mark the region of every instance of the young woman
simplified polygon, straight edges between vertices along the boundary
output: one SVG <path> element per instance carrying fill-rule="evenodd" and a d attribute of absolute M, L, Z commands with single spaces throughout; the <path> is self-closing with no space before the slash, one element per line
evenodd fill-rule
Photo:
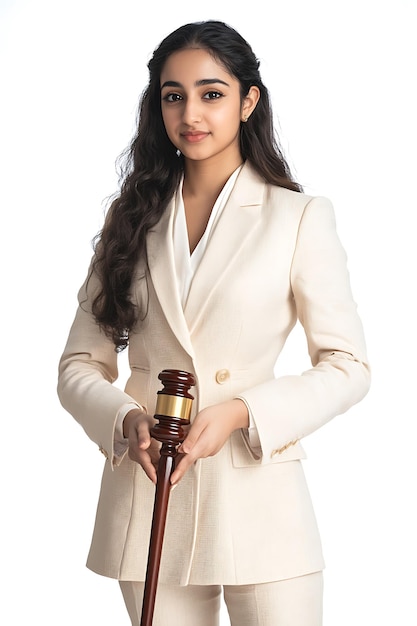
<path fill-rule="evenodd" d="M 63 406 L 76 418 L 106 457 L 95 527 L 87 565 L 96 572 L 119 580 L 133 626 L 140 623 L 159 446 L 150 436 L 162 369 L 186 370 L 195 376 L 192 424 L 179 452 L 170 500 L 154 618 L 154 626 L 214 626 L 219 620 L 220 593 L 224 595 L 232 626 L 317 626 L 321 625 L 323 559 L 319 535 L 302 467 L 302 439 L 363 398 L 370 384 L 362 328 L 351 293 L 344 251 L 336 234 L 333 209 L 328 199 L 306 196 L 294 179 L 275 139 L 269 97 L 259 73 L 259 63 L 247 42 L 233 29 L 217 20 L 185 25 L 161 42 L 149 64 L 150 80 L 141 100 L 137 133 L 131 144 L 119 194 L 109 208 L 86 281 L 79 293 L 79 306 L 60 364 L 58 393 Z M 299 375 L 274 377 L 274 365 L 297 318 L 304 327 L 312 367 Z M 117 353 L 128 346 L 131 374 L 124 392 L 112 384 L 117 379 Z"/>

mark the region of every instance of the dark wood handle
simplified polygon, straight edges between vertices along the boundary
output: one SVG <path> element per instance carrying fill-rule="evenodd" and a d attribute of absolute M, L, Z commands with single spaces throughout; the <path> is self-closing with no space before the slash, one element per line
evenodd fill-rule
<path fill-rule="evenodd" d="M 158 375 L 164 387 L 158 394 L 155 418 L 159 421 L 151 430 L 152 437 L 161 442 L 160 457 L 157 472 L 157 480 L 149 549 L 141 619 L 141 626 L 152 626 L 159 572 L 170 490 L 170 477 L 175 468 L 175 461 L 178 446 L 185 439 L 184 425 L 189 424 L 193 397 L 189 392 L 190 387 L 196 384 L 193 374 L 179 370 L 168 369 L 163 371 Z"/>

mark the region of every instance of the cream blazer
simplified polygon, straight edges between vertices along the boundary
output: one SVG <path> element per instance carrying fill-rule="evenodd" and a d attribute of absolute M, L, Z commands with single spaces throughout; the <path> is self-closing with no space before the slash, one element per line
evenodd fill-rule
<path fill-rule="evenodd" d="M 165 368 L 183 369 L 195 374 L 193 417 L 201 408 L 241 396 L 250 408 L 261 446 L 252 449 L 247 431 L 235 431 L 217 455 L 197 462 L 171 494 L 161 564 L 160 581 L 183 584 L 250 584 L 282 579 L 320 570 L 324 565 L 319 533 L 300 461 L 305 455 L 300 441 L 337 415 L 345 412 L 367 394 L 370 379 L 362 327 L 352 296 L 344 251 L 337 236 L 333 209 L 329 201 L 266 184 L 246 163 L 211 236 L 194 278 L 183 310 L 176 286 L 172 237 L 173 203 L 147 237 L 148 265 L 138 266 L 131 294 L 147 313 L 130 337 L 129 358 L 131 373 L 124 392 L 113 384 L 117 376 L 117 353 L 95 323 L 89 310 L 96 278 L 83 285 L 78 296 L 80 303 L 59 367 L 58 393 L 63 406 L 72 414 L 106 457 L 95 525 L 87 566 L 99 574 L 124 580 L 144 580 L 155 489 L 140 467 L 125 455 L 117 459 L 113 448 L 116 416 L 121 406 L 132 400 L 144 405 L 153 415 L 160 383 L 157 376 Z M 298 318 L 304 327 L 312 366 L 306 372 L 274 378 L 274 367 L 287 338 Z"/>

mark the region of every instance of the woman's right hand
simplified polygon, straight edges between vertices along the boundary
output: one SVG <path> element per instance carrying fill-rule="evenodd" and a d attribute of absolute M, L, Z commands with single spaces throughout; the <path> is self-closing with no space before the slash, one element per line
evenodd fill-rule
<path fill-rule="evenodd" d="M 156 423 L 154 418 L 143 411 L 139 409 L 133 409 L 126 414 L 123 423 L 123 435 L 127 438 L 129 443 L 128 454 L 130 459 L 140 464 L 148 477 L 156 485 L 157 477 L 156 470 L 160 456 L 159 452 L 160 448 L 160 443 L 151 437 L 150 432 L 151 427 Z"/>

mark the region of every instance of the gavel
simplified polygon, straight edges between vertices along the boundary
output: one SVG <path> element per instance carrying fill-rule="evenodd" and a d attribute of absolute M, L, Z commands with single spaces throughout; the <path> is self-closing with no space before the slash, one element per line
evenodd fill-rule
<path fill-rule="evenodd" d="M 185 439 L 184 426 L 189 424 L 193 397 L 189 392 L 190 387 L 195 385 L 195 379 L 193 375 L 182 370 L 166 369 L 161 372 L 158 377 L 162 381 L 163 389 L 157 392 L 157 403 L 154 417 L 159 421 L 151 430 L 151 436 L 162 444 L 160 450 L 160 458 L 158 463 L 156 488 L 146 575 L 141 618 L 141 626 L 152 626 L 159 572 L 170 490 L 170 477 L 175 468 L 175 463 L 178 447 Z"/>

